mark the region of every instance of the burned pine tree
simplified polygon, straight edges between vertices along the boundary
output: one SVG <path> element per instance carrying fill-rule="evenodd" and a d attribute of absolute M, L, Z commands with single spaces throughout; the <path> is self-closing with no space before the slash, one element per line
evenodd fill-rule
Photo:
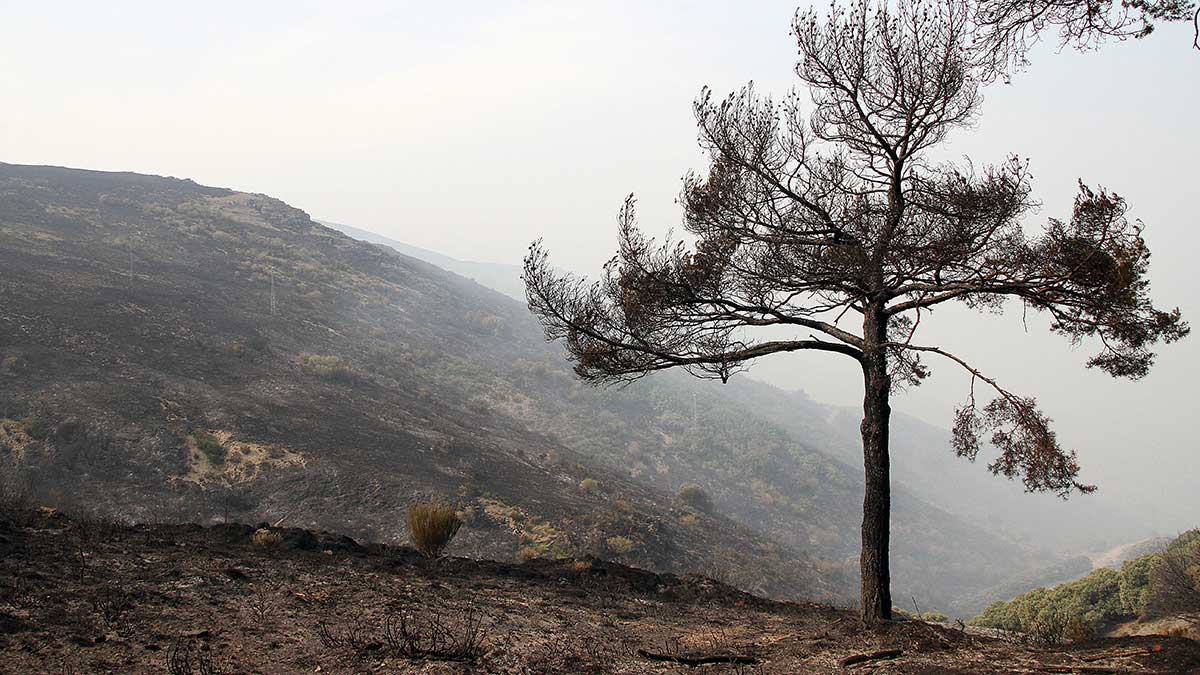
<path fill-rule="evenodd" d="M 637 230 L 632 196 L 618 214 L 619 251 L 596 283 L 554 271 L 540 242 L 532 246 L 523 266 L 529 306 L 543 323 L 548 339 L 563 341 L 580 378 L 600 384 L 631 381 L 657 370 L 680 367 L 699 377 L 727 379 L 752 358 L 810 349 L 853 359 L 861 366 L 864 388 L 862 435 L 865 478 L 861 558 L 861 612 L 867 623 L 891 617 L 888 562 L 890 498 L 888 439 L 891 395 L 896 388 L 918 384 L 927 374 L 922 357 L 945 357 L 972 373 L 972 396 L 957 412 L 954 433 L 956 453 L 974 460 L 985 437 L 1000 451 L 990 471 L 1023 481 L 1027 489 L 1066 494 L 1095 489 L 1079 482 L 1075 453 L 1062 448 L 1034 400 L 1012 393 L 952 351 L 915 342 L 918 325 L 933 307 L 953 300 L 998 312 L 1010 297 L 1053 318 L 1051 329 L 1074 341 L 1096 337 L 1101 350 L 1088 363 L 1119 377 L 1139 378 L 1148 371 L 1154 343 L 1178 340 L 1189 331 L 1178 312 L 1159 311 L 1148 300 L 1147 251 L 1139 226 L 1126 220 L 1126 205 L 1117 195 L 1082 187 L 1069 221 L 1052 220 L 1039 236 L 1027 236 L 1020 223 L 1032 207 L 1027 165 L 1015 158 L 981 170 L 935 162 L 930 154 L 950 132 L 971 123 L 980 105 L 965 5 L 900 2 L 898 8 L 858 6 L 823 19 L 811 12 L 797 15 L 793 26 L 801 57 L 795 72 L 812 93 L 813 107 L 806 121 L 794 96 L 778 105 L 749 88 L 717 102 L 706 89 L 695 104 L 700 140 L 711 160 L 707 175 L 689 174 L 681 194 L 685 225 L 695 242 L 655 245 Z M 973 394 L 976 379 L 992 389 L 995 399 L 978 407 Z M 766 339 L 760 333 L 792 329 L 793 339 Z"/>

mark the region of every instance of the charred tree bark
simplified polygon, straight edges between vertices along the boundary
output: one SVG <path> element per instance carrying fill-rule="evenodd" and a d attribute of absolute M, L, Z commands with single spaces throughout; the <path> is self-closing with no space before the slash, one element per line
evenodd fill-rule
<path fill-rule="evenodd" d="M 887 318 L 881 310 L 867 310 L 864 321 L 865 347 L 862 362 L 864 377 L 864 411 L 861 427 L 864 454 L 865 484 L 860 562 L 861 586 L 861 615 L 864 623 L 871 624 L 892 618 L 892 604 L 890 592 L 889 547 L 890 517 L 890 462 L 889 458 L 890 394 L 890 380 L 885 349 Z"/>

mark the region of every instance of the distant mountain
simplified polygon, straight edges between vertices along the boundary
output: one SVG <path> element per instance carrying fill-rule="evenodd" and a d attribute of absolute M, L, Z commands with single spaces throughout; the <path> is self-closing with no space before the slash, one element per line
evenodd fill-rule
<path fill-rule="evenodd" d="M 833 437 L 826 409 L 796 400 L 786 425 L 763 413 L 737 386 L 768 394 L 750 379 L 726 388 L 671 373 L 623 389 L 597 390 L 577 382 L 555 345 L 548 345 L 523 304 L 422 261 L 350 238 L 269 197 L 158 177 L 0 164 L 0 414 L 0 462 L 43 495 L 143 518 L 232 517 L 338 530 L 390 542 L 404 537 L 401 515 L 407 502 L 420 495 L 450 496 L 469 519 L 459 551 L 496 558 L 594 553 L 665 571 L 705 571 L 756 591 L 790 597 L 853 598 L 861 516 L 861 468 L 822 451 Z M 897 598 L 918 597 L 922 608 L 955 610 L 957 600 L 1042 563 L 1024 549 L 896 485 L 892 564 Z M 699 511 L 672 496 L 686 482 L 704 486 L 716 508 Z"/>
<path fill-rule="evenodd" d="M 322 224 L 344 233 L 356 239 L 379 245 L 387 246 L 405 255 L 425 261 L 444 269 L 473 280 L 482 285 L 524 302 L 525 298 L 525 291 L 522 279 L 522 271 L 520 266 L 498 263 L 463 261 L 429 250 L 403 243 L 371 232 L 346 225 L 327 221 L 316 221 Z"/>
<path fill-rule="evenodd" d="M 1171 544 L 1172 539 L 1168 537 L 1152 537 L 1147 539 L 1120 545 L 1092 556 L 1091 560 L 1094 567 L 1119 568 L 1124 562 L 1164 550 Z"/>

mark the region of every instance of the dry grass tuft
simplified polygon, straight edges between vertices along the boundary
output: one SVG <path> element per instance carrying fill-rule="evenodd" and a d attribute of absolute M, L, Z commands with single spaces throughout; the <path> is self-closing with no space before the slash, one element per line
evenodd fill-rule
<path fill-rule="evenodd" d="M 413 546 L 422 554 L 431 558 L 439 557 L 457 533 L 462 524 L 462 520 L 452 506 L 443 502 L 427 502 L 413 505 L 409 510 L 407 516 L 407 524 Z"/>
<path fill-rule="evenodd" d="M 259 528 L 253 534 L 251 538 L 252 545 L 256 547 L 269 550 L 277 547 L 282 542 L 282 537 L 280 533 L 271 530 L 267 528 Z"/>

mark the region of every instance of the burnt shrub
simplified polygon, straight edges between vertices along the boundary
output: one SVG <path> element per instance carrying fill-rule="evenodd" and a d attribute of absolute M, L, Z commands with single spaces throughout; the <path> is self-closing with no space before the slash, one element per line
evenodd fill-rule
<path fill-rule="evenodd" d="M 678 499 L 689 506 L 703 512 L 711 512 L 713 505 L 711 499 L 705 490 L 699 485 L 692 483 L 687 483 L 680 487 L 676 494 Z"/>
<path fill-rule="evenodd" d="M 414 660 L 472 662 L 483 656 L 487 650 L 490 628 L 479 614 L 472 610 L 440 610 L 429 608 L 418 610 L 387 608 L 380 622 L 364 611 L 355 612 L 341 627 L 335 624 L 325 615 L 317 623 L 317 637 L 325 648 L 353 657 L 360 657 L 369 653 L 382 653 L 389 656 Z"/>
<path fill-rule="evenodd" d="M 297 359 L 300 368 L 307 374 L 332 382 L 347 384 L 351 384 L 359 379 L 358 373 L 341 358 L 334 355 L 321 355 L 309 353 L 301 353 Z"/>

